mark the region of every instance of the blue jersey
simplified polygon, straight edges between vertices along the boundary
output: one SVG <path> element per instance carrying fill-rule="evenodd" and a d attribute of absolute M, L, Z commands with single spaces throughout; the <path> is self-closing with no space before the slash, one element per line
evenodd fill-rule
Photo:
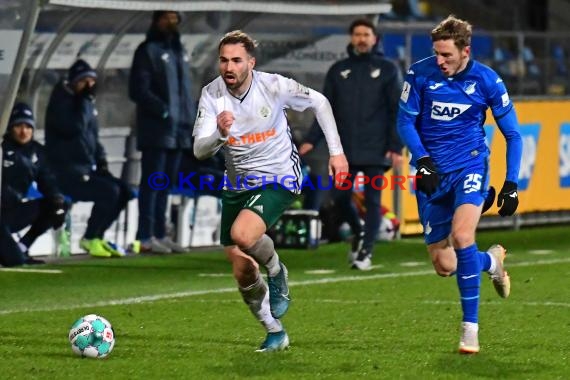
<path fill-rule="evenodd" d="M 491 68 L 471 59 L 466 68 L 455 76 L 447 77 L 442 74 L 436 62 L 436 57 L 432 56 L 413 64 L 407 74 L 400 99 L 400 110 L 415 118 L 415 128 L 420 140 L 415 145 L 413 141 L 406 141 L 415 162 L 418 158 L 430 155 L 439 172 L 446 173 L 463 168 L 474 159 L 485 159 L 489 154 L 485 141 L 484 125 L 487 108 L 491 108 L 493 115 L 496 120 L 507 114 L 513 107 L 503 81 Z"/>

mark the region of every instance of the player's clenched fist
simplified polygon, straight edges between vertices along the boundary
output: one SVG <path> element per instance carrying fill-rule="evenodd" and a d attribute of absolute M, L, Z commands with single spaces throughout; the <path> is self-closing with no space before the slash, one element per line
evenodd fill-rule
<path fill-rule="evenodd" d="M 226 137 L 228 136 L 230 132 L 229 131 L 235 119 L 233 113 L 229 111 L 224 111 L 217 115 L 217 125 L 219 132 L 222 137 Z"/>

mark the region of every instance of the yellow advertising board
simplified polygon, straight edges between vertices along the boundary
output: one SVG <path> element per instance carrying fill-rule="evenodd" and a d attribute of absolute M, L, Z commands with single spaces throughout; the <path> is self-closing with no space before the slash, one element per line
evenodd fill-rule
<path fill-rule="evenodd" d="M 523 154 L 519 176 L 519 203 L 518 213 L 564 210 L 570 210 L 570 101 L 514 101 L 523 141 Z M 489 111 L 485 130 L 491 151 L 490 164 L 491 184 L 498 192 L 502 186 L 506 171 L 506 147 L 505 140 Z M 401 230 L 403 234 L 421 233 L 422 229 L 419 221 L 415 196 L 410 192 L 409 187 L 402 192 L 401 207 L 402 211 Z M 382 200 L 383 205 L 393 205 L 393 195 L 391 191 L 383 191 Z M 495 204 L 487 213 L 495 216 L 498 210 Z M 405 165 L 404 176 L 411 172 L 409 165 Z"/>

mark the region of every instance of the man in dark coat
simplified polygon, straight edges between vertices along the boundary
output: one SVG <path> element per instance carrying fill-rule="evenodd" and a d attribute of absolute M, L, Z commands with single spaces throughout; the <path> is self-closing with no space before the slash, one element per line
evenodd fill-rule
<path fill-rule="evenodd" d="M 141 242 L 141 251 L 163 253 L 184 251 L 185 249 L 172 241 L 166 234 L 166 212 L 168 193 L 168 183 L 161 181 L 168 179 L 171 185 L 176 180 L 183 149 L 192 149 L 191 135 L 194 118 L 194 106 L 191 97 L 189 57 L 181 42 L 178 27 L 180 20 L 180 13 L 168 11 L 155 11 L 153 15 L 152 23 L 145 40 L 138 47 L 135 53 L 130 75 L 129 96 L 136 103 L 137 147 L 142 153 L 141 163 L 142 169 L 139 191 L 139 220 L 137 237 Z M 157 183 L 153 182 L 157 172 L 167 176 Z"/>
<path fill-rule="evenodd" d="M 64 193 L 74 201 L 90 201 L 94 203 L 84 236 L 79 245 L 92 256 L 101 257 L 122 256 L 121 252 L 104 240 L 104 233 L 117 218 L 134 194 L 127 183 L 115 177 L 109 172 L 105 151 L 99 140 L 99 129 L 95 104 L 95 95 L 97 74 L 85 60 L 78 59 L 69 69 L 67 79 L 57 84 L 51 94 L 46 112 L 45 131 L 47 156 Z"/>
<path fill-rule="evenodd" d="M 3 154 L 1 214 L 0 225 L 0 264 L 4 266 L 16 266 L 24 264 L 40 264 L 44 262 L 28 256 L 28 250 L 37 238 L 50 228 L 58 228 L 63 224 L 69 206 L 58 187 L 54 176 L 50 170 L 45 157 L 44 147 L 33 139 L 33 132 L 36 125 L 32 111 L 26 103 L 17 103 L 12 110 L 7 130 L 2 143 Z M 29 226 L 30 227 L 23 237 L 16 242 L 11 235 Z M 42 196 L 33 198 L 28 195 L 34 183 Z"/>
<path fill-rule="evenodd" d="M 331 104 L 337 124 L 340 137 L 349 165 L 352 183 L 358 172 L 362 172 L 371 182 L 364 185 L 366 214 L 362 228 L 357 211 L 352 203 L 352 188 L 347 190 L 335 190 L 333 194 L 335 203 L 350 226 L 354 235 L 352 247 L 349 257 L 353 268 L 363 270 L 370 270 L 373 245 L 379 230 L 381 219 L 380 212 L 381 180 L 371 181 L 374 177 L 383 175 L 385 170 L 401 164 L 402 159 L 401 155 L 402 145 L 395 129 L 399 98 L 401 91 L 401 75 L 395 64 L 373 51 L 377 41 L 374 24 L 366 18 L 353 21 L 349 29 L 351 41 L 347 48 L 348 57 L 337 62 L 327 72 L 323 94 L 327 97 Z M 322 132 L 315 122 L 299 149 L 301 155 L 308 153 L 318 141 L 322 139 Z"/>

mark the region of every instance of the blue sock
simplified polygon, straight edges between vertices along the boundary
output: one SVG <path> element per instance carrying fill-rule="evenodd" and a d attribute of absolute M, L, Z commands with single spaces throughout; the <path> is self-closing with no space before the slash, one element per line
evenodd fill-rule
<path fill-rule="evenodd" d="M 482 272 L 486 272 L 490 269 L 491 265 L 491 258 L 488 252 L 477 251 L 481 269 Z M 451 277 L 456 275 L 456 271 L 449 273 L 449 277 Z"/>
<path fill-rule="evenodd" d="M 486 272 L 490 269 L 491 265 L 491 259 L 490 254 L 486 252 L 478 251 L 478 255 L 480 263 L 481 270 L 482 272 Z"/>
<path fill-rule="evenodd" d="M 457 272 L 456 276 L 459 289 L 463 314 L 463 322 L 469 322 L 478 323 L 479 294 L 480 286 L 480 281 L 481 263 L 477 246 L 478 245 L 474 244 L 470 246 L 462 249 L 456 249 L 457 261 Z"/>

